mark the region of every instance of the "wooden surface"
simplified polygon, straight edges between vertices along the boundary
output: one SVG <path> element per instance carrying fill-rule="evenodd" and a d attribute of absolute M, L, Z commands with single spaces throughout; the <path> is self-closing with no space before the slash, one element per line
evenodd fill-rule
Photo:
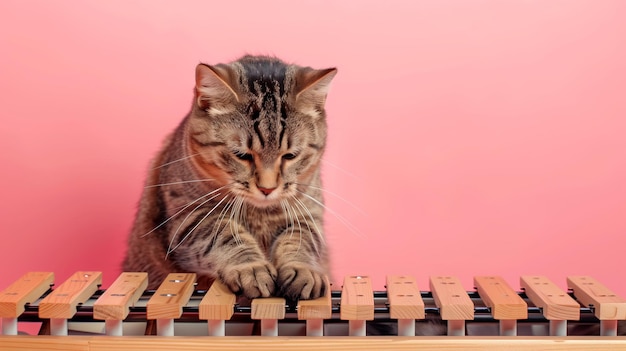
<path fill-rule="evenodd" d="M 430 279 L 430 288 L 436 305 L 440 310 L 442 320 L 474 320 L 474 305 L 460 281 L 457 277 L 447 276 L 432 276 Z"/>
<path fill-rule="evenodd" d="M 626 338 L 618 337 L 473 337 L 377 337 L 373 336 L 361 337 L 260 337 L 251 336 L 241 337 L 179 337 L 135 336 L 131 337 L 77 336 L 64 337 L 44 336 L 0 336 L 0 348 L 4 351 L 34 351 L 49 350 L 90 351 L 120 351 L 124 350 L 147 351 L 175 350 L 180 351 L 221 350 L 237 351 L 270 350 L 330 351 L 335 350 L 428 350 L 447 351 L 470 350 L 501 351 L 501 350 L 514 351 L 559 350 L 598 351 L 603 350 L 626 351 Z"/>
<path fill-rule="evenodd" d="M 76 312 L 77 305 L 88 300 L 97 290 L 102 281 L 102 272 L 91 272 L 81 271 L 75 273 L 43 299 L 39 304 L 39 314 L 40 318 L 49 318 L 68 319 L 73 317 Z"/>
<path fill-rule="evenodd" d="M 374 320 L 374 306 L 373 291 L 370 278 L 366 276 L 345 276 L 342 289 L 340 311 L 340 318 L 343 320 Z"/>
<path fill-rule="evenodd" d="M 19 316 L 24 312 L 26 303 L 31 303 L 42 296 L 47 291 L 48 291 L 54 280 L 54 274 L 50 272 L 28 272 L 8 287 L 0 292 L 0 318 L 15 318 Z"/>
<path fill-rule="evenodd" d="M 124 272 L 114 282 L 98 299 L 94 304 L 93 309 L 93 318 L 103 320 L 124 320 L 128 315 L 130 310 L 130 306 L 137 302 L 147 287 L 148 283 L 148 274 L 144 272 Z"/>
<path fill-rule="evenodd" d="M 386 283 L 390 313 L 390 317 L 394 319 L 425 319 L 425 306 L 421 297 L 421 293 L 417 285 L 415 278 L 410 276 L 387 276 Z"/>
<path fill-rule="evenodd" d="M 319 298 L 310 300 L 299 300 L 297 309 L 298 319 L 302 320 L 319 319 L 328 319 L 332 317 L 331 286 L 328 279 L 325 280 L 326 287 L 325 291 L 325 295 Z"/>
<path fill-rule="evenodd" d="M 588 276 L 569 276 L 567 279 L 568 288 L 572 289 L 577 299 L 586 306 L 593 305 L 596 317 L 601 320 L 626 320 L 626 300 L 618 296 L 604 285 L 593 278 Z"/>
<path fill-rule="evenodd" d="M 516 292 L 500 276 L 478 276 L 474 278 L 474 283 L 481 298 L 486 306 L 490 307 L 493 318 L 497 320 L 515 320 L 526 319 L 528 315 L 527 308 L 528 307 L 524 300 L 520 298 Z"/>
<path fill-rule="evenodd" d="M 230 291 L 231 290 L 218 280 L 215 280 L 206 295 L 204 296 L 199 305 L 199 319 L 206 320 L 230 320 L 230 319 L 234 313 L 234 306 L 236 302 L 236 295 Z"/>
<path fill-rule="evenodd" d="M 280 319 L 284 319 L 285 315 L 285 310 L 286 302 L 284 298 L 279 298 L 271 297 L 269 298 L 257 298 L 252 300 L 251 307 L 251 319 L 258 320 L 266 319 L 275 320 Z"/>
<path fill-rule="evenodd" d="M 193 293 L 196 277 L 196 273 L 170 273 L 147 303 L 147 319 L 172 319 L 179 318 L 182 314 L 182 309 L 188 302 Z"/>
<path fill-rule="evenodd" d="M 544 317 L 549 320 L 580 320 L 580 305 L 565 292 L 554 283 L 544 276 L 522 276 L 520 279 L 520 285 L 524 290 L 529 299 L 537 306 L 542 308 Z"/>

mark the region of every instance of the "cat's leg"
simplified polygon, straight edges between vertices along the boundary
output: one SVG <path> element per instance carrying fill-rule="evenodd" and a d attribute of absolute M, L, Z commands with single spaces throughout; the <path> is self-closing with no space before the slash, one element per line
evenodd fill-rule
<path fill-rule="evenodd" d="M 272 296 L 275 290 L 277 273 L 274 267 L 265 256 L 254 237 L 239 225 L 226 223 L 221 231 L 208 240 L 197 240 L 192 246 L 187 248 L 189 254 L 185 255 L 185 265 L 193 271 L 206 274 L 221 280 L 225 284 L 235 293 L 241 293 L 249 298 L 266 297 Z M 179 254 L 176 259 L 181 260 Z"/>
<path fill-rule="evenodd" d="M 325 279 L 327 275 L 326 250 L 320 235 L 304 228 L 294 229 L 288 228 L 276 239 L 272 251 L 272 259 L 278 274 L 277 280 L 278 294 L 292 300 L 317 298 L 325 294 Z"/>

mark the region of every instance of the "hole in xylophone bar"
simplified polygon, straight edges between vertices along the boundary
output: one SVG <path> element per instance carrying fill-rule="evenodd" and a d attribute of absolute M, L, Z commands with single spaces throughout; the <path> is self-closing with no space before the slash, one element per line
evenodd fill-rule
<path fill-rule="evenodd" d="M 165 297 L 172 297 L 177 296 L 177 294 L 169 293 L 163 293 L 165 294 L 160 294 L 160 296 Z"/>
<path fill-rule="evenodd" d="M 176 283 L 181 283 L 185 282 L 185 280 L 175 279 L 171 279 L 173 280 L 169 280 L 169 282 Z"/>

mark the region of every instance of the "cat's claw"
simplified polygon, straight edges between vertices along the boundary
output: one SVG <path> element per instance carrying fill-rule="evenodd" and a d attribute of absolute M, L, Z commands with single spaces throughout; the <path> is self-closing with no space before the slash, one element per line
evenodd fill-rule
<path fill-rule="evenodd" d="M 279 294 L 290 300 L 307 299 L 312 299 L 320 297 L 324 295 L 326 287 L 325 280 L 325 275 L 320 272 L 312 266 L 308 264 L 299 262 L 290 262 L 279 267 L 278 272 L 277 284 L 279 288 Z"/>
<path fill-rule="evenodd" d="M 277 274 L 275 268 L 267 262 L 254 262 L 256 263 L 243 264 L 232 267 L 221 275 L 222 280 L 233 292 L 242 294 L 249 298 L 270 297 L 274 293 L 276 285 L 276 278 Z"/>

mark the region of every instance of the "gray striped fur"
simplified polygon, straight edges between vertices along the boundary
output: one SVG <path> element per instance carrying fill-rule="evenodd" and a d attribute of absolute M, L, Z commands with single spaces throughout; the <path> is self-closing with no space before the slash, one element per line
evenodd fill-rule
<path fill-rule="evenodd" d="M 328 86 L 336 73 L 335 69 L 318 70 L 287 64 L 275 58 L 256 56 L 247 56 L 228 64 L 197 65 L 195 95 L 191 111 L 165 142 L 154 160 L 148 175 L 128 244 L 128 250 L 123 265 L 125 271 L 149 272 L 150 287 L 157 287 L 167 274 L 173 272 L 198 272 L 201 287 L 206 287 L 215 279 L 220 279 L 235 292 L 240 292 L 251 298 L 280 295 L 293 299 L 315 298 L 323 293 L 323 277 L 329 274 L 328 255 L 323 233 L 323 204 L 319 164 L 325 148 L 327 130 L 324 107 Z"/>

